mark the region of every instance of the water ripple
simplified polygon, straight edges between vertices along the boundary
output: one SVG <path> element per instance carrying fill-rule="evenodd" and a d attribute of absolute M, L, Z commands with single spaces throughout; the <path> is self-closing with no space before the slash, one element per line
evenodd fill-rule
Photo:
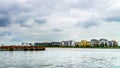
<path fill-rule="evenodd" d="M 120 55 L 118 54 L 120 51 L 120 50 L 114 49 L 108 50 L 110 49 L 85 49 L 71 48 L 73 49 L 69 48 L 47 48 L 47 51 L 42 51 L 26 52 L 22 51 L 12 52 L 7 51 L 9 52 L 0 52 L 0 68 L 120 68 Z"/>

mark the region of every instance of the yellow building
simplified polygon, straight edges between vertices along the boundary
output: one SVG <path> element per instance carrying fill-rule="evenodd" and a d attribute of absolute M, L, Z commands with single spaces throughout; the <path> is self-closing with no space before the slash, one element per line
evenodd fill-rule
<path fill-rule="evenodd" d="M 80 43 L 80 47 L 90 47 L 90 42 L 86 40 L 81 40 Z"/>

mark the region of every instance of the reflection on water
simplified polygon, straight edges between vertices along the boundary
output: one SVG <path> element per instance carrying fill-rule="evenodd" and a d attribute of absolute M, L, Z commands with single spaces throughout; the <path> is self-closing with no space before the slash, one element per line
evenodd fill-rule
<path fill-rule="evenodd" d="M 0 51 L 0 68 L 120 68 L 120 53 L 119 55 L 120 50 L 118 49 L 88 49 L 72 48 L 48 48 L 44 51 L 12 51 L 14 52 L 6 51 Z"/>

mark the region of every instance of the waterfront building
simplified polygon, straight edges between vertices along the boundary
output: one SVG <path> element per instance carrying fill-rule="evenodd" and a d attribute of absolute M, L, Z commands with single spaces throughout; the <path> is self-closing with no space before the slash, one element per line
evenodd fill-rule
<path fill-rule="evenodd" d="M 81 40 L 80 43 L 80 47 L 90 47 L 90 42 L 86 40 Z"/>
<path fill-rule="evenodd" d="M 4 46 L 4 43 L 2 43 L 2 46 Z"/>
<path fill-rule="evenodd" d="M 110 46 L 108 44 L 108 40 L 106 39 L 100 39 L 99 42 L 99 46 L 101 47 L 105 47 Z"/>
<path fill-rule="evenodd" d="M 75 47 L 80 47 L 80 42 L 78 41 L 76 42 L 75 43 Z"/>
<path fill-rule="evenodd" d="M 51 42 L 43 42 L 41 43 L 34 43 L 34 46 L 51 46 Z"/>
<path fill-rule="evenodd" d="M 21 45 L 24 46 L 32 46 L 32 43 L 22 42 Z"/>
<path fill-rule="evenodd" d="M 108 46 L 111 47 L 118 47 L 118 42 L 114 40 L 110 40 L 112 41 L 108 41 Z"/>
<path fill-rule="evenodd" d="M 75 46 L 75 42 L 71 40 L 67 40 L 69 41 L 62 41 L 62 46 Z"/>
<path fill-rule="evenodd" d="M 34 46 L 39 46 L 44 45 L 44 43 L 34 43 Z"/>
<path fill-rule="evenodd" d="M 113 47 L 114 45 L 113 46 L 113 41 L 108 41 L 108 43 L 109 47 Z"/>
<path fill-rule="evenodd" d="M 51 42 L 44 42 L 44 46 L 51 46 Z"/>
<path fill-rule="evenodd" d="M 62 42 L 51 42 L 51 45 L 54 46 L 62 46 Z"/>
<path fill-rule="evenodd" d="M 118 47 L 118 42 L 114 40 L 112 40 L 113 44 L 113 47 Z"/>
<path fill-rule="evenodd" d="M 99 40 L 95 39 L 91 39 L 90 42 L 90 46 L 95 47 L 99 47 Z"/>

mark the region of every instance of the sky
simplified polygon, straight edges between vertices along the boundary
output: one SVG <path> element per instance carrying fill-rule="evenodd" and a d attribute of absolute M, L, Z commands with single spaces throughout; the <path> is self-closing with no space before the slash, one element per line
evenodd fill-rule
<path fill-rule="evenodd" d="M 120 42 L 120 0 L 11 0 L 0 0 L 0 44 L 5 43 L 3 44 L 10 45 L 17 44 L 21 44 L 21 42 L 32 42 L 30 43 L 39 42 L 59 41 L 66 40 L 73 40 L 77 41 L 84 40 L 97 39 L 104 38 L 110 40 L 114 40 L 118 41 L 119 44 Z"/>

